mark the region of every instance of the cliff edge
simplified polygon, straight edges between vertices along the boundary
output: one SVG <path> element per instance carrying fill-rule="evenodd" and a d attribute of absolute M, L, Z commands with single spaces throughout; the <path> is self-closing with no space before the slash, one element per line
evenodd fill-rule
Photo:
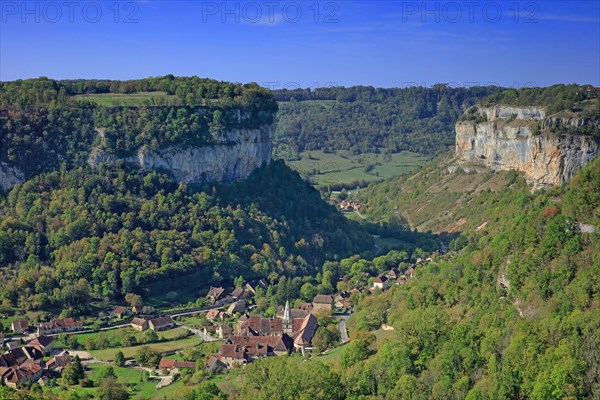
<path fill-rule="evenodd" d="M 498 105 L 490 107 L 475 107 L 469 110 L 464 118 L 456 124 L 456 136 L 455 153 L 458 159 L 458 165 L 466 171 L 487 169 L 498 170 L 518 170 L 524 173 L 527 181 L 536 189 L 565 183 L 583 166 L 592 160 L 597 155 L 599 146 L 598 139 L 594 137 L 576 133 L 583 128 L 588 130 L 600 129 L 598 121 L 583 117 L 575 113 L 562 112 L 547 116 L 544 109 L 535 107 L 519 107 Z"/>

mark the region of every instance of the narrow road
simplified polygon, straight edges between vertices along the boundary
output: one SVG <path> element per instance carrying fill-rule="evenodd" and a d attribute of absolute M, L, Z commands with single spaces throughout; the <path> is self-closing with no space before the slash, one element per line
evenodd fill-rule
<path fill-rule="evenodd" d="M 340 318 L 340 320 L 338 324 L 338 329 L 340 333 L 340 342 L 343 344 L 348 342 L 349 340 L 348 334 L 346 326 L 346 322 L 349 316 L 345 315 Z"/>
<path fill-rule="evenodd" d="M 215 338 L 207 334 L 205 334 L 203 330 L 201 330 L 189 327 L 185 325 L 177 325 L 180 327 L 186 329 L 196 335 L 201 337 L 204 341 L 209 342 L 218 341 L 222 339 L 216 338 Z"/>

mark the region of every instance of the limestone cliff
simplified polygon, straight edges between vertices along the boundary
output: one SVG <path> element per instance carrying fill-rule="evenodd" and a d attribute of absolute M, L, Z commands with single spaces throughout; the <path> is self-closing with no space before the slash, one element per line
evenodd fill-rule
<path fill-rule="evenodd" d="M 455 150 L 459 165 L 466 170 L 477 170 L 488 168 L 495 170 L 518 170 L 524 172 L 526 179 L 537 189 L 551 185 L 559 185 L 570 179 L 578 169 L 585 165 L 597 155 L 599 144 L 593 137 L 574 133 L 581 127 L 600 129 L 597 121 L 592 121 L 576 114 L 564 112 L 548 116 L 542 108 L 529 107 L 493 106 L 477 108 L 468 112 L 465 118 L 456 124 L 456 141 Z"/>
<path fill-rule="evenodd" d="M 165 169 L 172 172 L 177 181 L 187 183 L 218 182 L 228 182 L 245 178 L 253 171 L 265 163 L 269 163 L 271 159 L 272 139 L 274 126 L 269 124 L 253 129 L 233 129 L 223 132 L 215 138 L 215 142 L 210 145 L 199 147 L 192 147 L 174 146 L 155 151 L 144 148 L 140 149 L 135 156 L 123 160 L 135 164 L 146 170 L 157 168 Z M 104 163 L 112 163 L 118 160 L 117 156 L 95 149 L 90 155 L 88 162 L 92 166 Z"/>
<path fill-rule="evenodd" d="M 22 183 L 24 180 L 24 174 L 17 168 L 9 165 L 3 162 L 0 162 L 0 187 L 6 190 L 10 190 L 16 185 Z"/>

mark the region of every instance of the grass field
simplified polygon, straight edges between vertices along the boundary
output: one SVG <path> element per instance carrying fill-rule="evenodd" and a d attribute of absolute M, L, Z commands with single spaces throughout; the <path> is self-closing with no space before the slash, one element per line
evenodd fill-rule
<path fill-rule="evenodd" d="M 138 106 L 162 104 L 176 104 L 179 102 L 179 98 L 174 95 L 169 95 L 164 92 L 139 92 L 137 93 L 126 94 L 112 93 L 78 95 L 74 99 L 94 102 L 99 105 L 108 107 L 125 106 Z"/>
<path fill-rule="evenodd" d="M 203 316 L 187 316 L 185 317 L 180 317 L 176 318 L 177 322 L 187 326 L 190 327 L 200 327 L 203 322 L 207 319 Z"/>
<path fill-rule="evenodd" d="M 164 342 L 148 344 L 147 346 L 152 350 L 159 353 L 175 351 L 199 345 L 203 340 L 196 336 L 192 336 L 184 339 L 175 340 Z M 118 351 L 122 351 L 127 359 L 135 356 L 141 347 L 146 344 L 136 345 L 136 346 L 98 350 L 89 351 L 96 358 L 102 360 L 113 360 L 115 355 Z"/>
<path fill-rule="evenodd" d="M 318 360 L 334 368 L 341 368 L 341 361 L 345 350 L 345 346 L 340 346 L 336 348 L 329 351 L 325 354 L 316 358 Z"/>
<path fill-rule="evenodd" d="M 146 332 L 138 332 L 131 328 L 120 328 L 111 330 L 99 332 L 79 334 L 75 335 L 81 345 L 85 346 L 87 339 L 90 338 L 96 342 L 100 336 L 112 342 L 115 339 L 122 338 L 126 334 L 134 336 L 139 343 L 143 342 Z M 188 331 L 184 328 L 176 328 L 173 329 L 157 333 L 159 338 L 163 338 L 167 340 L 172 340 L 188 333 Z"/>
<path fill-rule="evenodd" d="M 107 368 L 112 367 L 117 377 L 117 382 L 126 385 L 132 399 L 173 399 L 180 398 L 178 391 L 182 389 L 183 384 L 180 382 L 176 382 L 159 390 L 155 389 L 159 381 L 158 379 L 150 379 L 146 382 L 142 382 L 142 370 L 131 368 L 123 368 L 108 364 L 93 363 L 87 366 L 92 370 L 87 372 L 89 378 L 93 380 L 96 386 L 101 383 L 102 370 L 104 372 Z M 75 390 L 78 395 L 89 395 L 93 396 L 97 394 L 98 387 L 88 388 L 82 388 L 79 386 L 74 386 L 69 390 Z M 44 388 L 44 392 L 51 392 L 55 394 L 66 393 L 68 389 L 61 387 L 55 387 L 51 388 Z"/>
<path fill-rule="evenodd" d="M 315 185 L 333 186 L 342 185 L 349 185 L 354 182 L 359 181 L 372 182 L 396 176 L 409 175 L 430 158 L 411 152 L 402 152 L 389 155 L 370 153 L 355 155 L 347 151 L 337 151 L 333 153 L 325 153 L 321 151 L 300 152 L 301 159 L 297 161 L 291 161 L 287 163 L 303 176 L 311 179 Z"/>

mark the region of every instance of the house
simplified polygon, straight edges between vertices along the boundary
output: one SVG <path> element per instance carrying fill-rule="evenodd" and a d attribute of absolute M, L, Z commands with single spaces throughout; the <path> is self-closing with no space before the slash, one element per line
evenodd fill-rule
<path fill-rule="evenodd" d="M 26 382 L 32 382 L 33 378 L 32 374 L 26 369 L 18 367 L 16 368 L 9 368 L 2 376 L 3 379 L 6 386 L 11 388 L 16 389 Z"/>
<path fill-rule="evenodd" d="M 137 314 L 146 315 L 150 315 L 156 312 L 155 308 L 150 306 L 146 306 L 134 305 L 132 308 L 132 313 Z"/>
<path fill-rule="evenodd" d="M 72 359 L 68 353 L 63 353 L 65 354 L 55 356 L 49 360 L 46 364 L 46 367 L 50 370 L 54 370 L 60 372 L 68 365 L 72 363 Z"/>
<path fill-rule="evenodd" d="M 314 297 L 312 304 L 312 313 L 318 313 L 323 311 L 327 313 L 331 313 L 333 308 L 333 296 L 319 294 Z"/>
<path fill-rule="evenodd" d="M 249 362 L 255 359 L 273 356 L 289 355 L 293 347 L 293 342 L 291 337 L 287 335 L 280 336 L 264 336 L 260 337 L 246 336 L 232 336 L 227 339 L 225 343 L 228 344 L 234 344 L 239 347 L 243 348 L 246 358 Z"/>
<path fill-rule="evenodd" d="M 116 317 L 120 319 L 126 316 L 128 316 L 132 315 L 132 312 L 124 306 L 117 306 L 112 310 L 111 314 Z"/>
<path fill-rule="evenodd" d="M 9 351 L 17 349 L 19 347 L 19 343 L 15 341 L 9 341 L 5 343 L 5 344 L 8 350 Z"/>
<path fill-rule="evenodd" d="M 166 371 L 170 373 L 176 373 L 180 369 L 195 369 L 195 362 L 191 362 L 179 361 L 174 359 L 162 358 L 160 361 L 158 368 L 160 370 Z"/>
<path fill-rule="evenodd" d="M 215 303 L 222 298 L 225 292 L 225 289 L 221 287 L 211 287 L 207 295 L 206 294 L 206 299 L 210 301 L 213 305 Z"/>
<path fill-rule="evenodd" d="M 389 281 L 386 275 L 379 275 L 374 279 L 373 284 L 373 288 L 378 288 L 382 290 L 386 290 L 389 286 Z"/>
<path fill-rule="evenodd" d="M 388 273 L 387 271 L 386 277 L 389 279 L 394 280 L 401 276 L 401 275 L 400 271 L 396 268 L 392 268 Z"/>
<path fill-rule="evenodd" d="M 244 289 L 254 295 L 256 294 L 256 290 L 259 288 L 263 289 L 267 289 L 268 285 L 268 283 L 265 279 L 261 278 L 261 279 L 252 280 L 245 285 Z"/>
<path fill-rule="evenodd" d="M 242 299 L 238 300 L 230 305 L 227 310 L 227 314 L 231 316 L 232 316 L 237 313 L 244 313 L 246 309 L 246 301 Z"/>
<path fill-rule="evenodd" d="M 22 362 L 20 362 L 9 367 L 4 367 L 0 366 L 0 380 L 3 380 L 7 387 L 16 388 L 27 382 L 33 382 L 39 380 L 43 373 L 43 367 L 37 362 L 30 359 L 27 359 Z"/>
<path fill-rule="evenodd" d="M 30 341 L 27 345 L 27 347 L 32 347 L 42 352 L 43 353 L 51 353 L 53 350 L 53 339 L 50 337 L 44 336 L 40 336 Z"/>
<path fill-rule="evenodd" d="M 46 387 L 50 383 L 50 379 L 48 377 L 44 376 L 42 376 L 36 383 L 42 387 Z"/>
<path fill-rule="evenodd" d="M 350 294 L 352 295 L 354 294 L 359 295 L 363 292 L 363 288 L 361 287 L 356 287 L 350 290 Z"/>
<path fill-rule="evenodd" d="M 242 288 L 237 288 L 232 291 L 230 295 L 233 299 L 237 300 L 242 299 L 246 299 L 251 296 L 251 292 Z"/>
<path fill-rule="evenodd" d="M 51 321 L 38 324 L 37 327 L 37 334 L 40 336 L 48 334 L 53 334 L 65 332 L 71 332 L 81 330 L 83 329 L 83 322 L 75 320 L 72 318 L 66 318 L 62 319 L 52 319 Z"/>
<path fill-rule="evenodd" d="M 244 349 L 234 344 L 224 344 L 220 346 L 219 354 L 219 358 L 228 368 L 232 368 L 236 366 L 248 364 L 247 363 L 246 355 Z"/>
<path fill-rule="evenodd" d="M 233 332 L 233 328 L 226 324 L 219 324 L 215 329 L 215 331 L 220 339 L 224 339 L 230 336 Z"/>
<path fill-rule="evenodd" d="M 138 317 L 134 318 L 133 319 L 130 324 L 133 329 L 137 331 L 142 332 L 148 329 L 148 321 L 142 318 L 136 318 Z"/>
<path fill-rule="evenodd" d="M 227 365 L 221 361 L 221 359 L 219 355 L 215 355 L 217 356 L 211 356 L 206 362 L 206 368 L 209 372 L 214 373 L 218 373 L 222 372 L 227 369 Z"/>
<path fill-rule="evenodd" d="M 278 318 L 266 318 L 259 316 L 251 316 L 251 317 L 238 320 L 238 335 L 243 336 L 281 336 L 284 334 L 283 327 L 283 320 Z"/>
<path fill-rule="evenodd" d="M 317 329 L 318 324 L 317 319 L 313 314 L 309 314 L 304 319 L 300 328 L 295 337 L 294 342 L 294 348 L 298 351 L 300 351 L 303 355 L 308 351 L 312 349 L 312 339 Z"/>
<path fill-rule="evenodd" d="M 334 299 L 334 305 L 336 309 L 342 309 L 347 308 L 351 306 L 350 301 L 350 292 L 344 291 L 335 296 Z"/>
<path fill-rule="evenodd" d="M 13 351 L 18 352 L 22 352 L 22 353 L 26 358 L 34 361 L 38 361 L 43 360 L 44 354 L 44 352 L 38 348 L 34 346 L 32 346 L 28 344 L 22 348 L 16 349 Z"/>
<path fill-rule="evenodd" d="M 165 317 L 160 317 L 152 319 L 148 322 L 148 324 L 149 328 L 156 332 L 171 329 L 177 326 L 176 325 L 176 324 L 170 316 L 163 316 Z"/>
<path fill-rule="evenodd" d="M 289 355 L 293 347 L 293 340 L 287 335 L 281 336 L 231 336 L 220 348 L 219 354 L 215 357 L 229 368 L 240 365 L 246 364 L 254 360 L 272 356 Z"/>
<path fill-rule="evenodd" d="M 14 320 L 11 325 L 11 328 L 14 333 L 23 333 L 27 331 L 28 329 L 28 324 L 29 326 L 28 320 L 24 319 L 20 319 L 18 320 Z"/>
<path fill-rule="evenodd" d="M 411 267 L 405 271 L 404 274 L 406 279 L 409 279 L 414 278 L 415 274 L 415 269 Z"/>
<path fill-rule="evenodd" d="M 223 320 L 224 316 L 224 313 L 221 311 L 217 309 L 211 309 L 207 312 L 206 317 L 206 319 L 210 321 L 219 320 Z"/>

